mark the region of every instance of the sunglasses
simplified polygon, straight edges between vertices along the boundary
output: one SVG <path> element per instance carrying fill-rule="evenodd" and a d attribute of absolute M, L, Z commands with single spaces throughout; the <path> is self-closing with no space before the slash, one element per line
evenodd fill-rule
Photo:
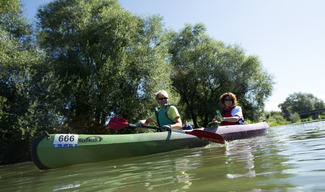
<path fill-rule="evenodd" d="M 232 101 L 232 99 L 224 99 L 224 101 Z"/>
<path fill-rule="evenodd" d="M 158 98 L 158 100 L 162 100 L 167 99 L 165 100 L 169 99 L 166 97 L 162 97 L 164 98 Z"/>

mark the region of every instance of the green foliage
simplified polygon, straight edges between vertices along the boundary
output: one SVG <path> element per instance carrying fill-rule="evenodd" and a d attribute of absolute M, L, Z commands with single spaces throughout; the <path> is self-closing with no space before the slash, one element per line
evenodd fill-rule
<path fill-rule="evenodd" d="M 22 43 L 30 42 L 31 38 L 29 35 L 31 34 L 31 25 L 27 24 L 26 20 L 23 16 L 22 14 L 23 14 L 22 8 L 23 6 L 20 0 L 1 0 L 0 3 L 0 25 L 2 30 L 8 32 L 8 37 L 5 38 L 15 38 L 17 39 Z M 6 36 L 2 36 L 3 39 Z"/>
<path fill-rule="evenodd" d="M 298 113 L 293 113 L 291 114 L 290 114 L 289 118 L 292 123 L 295 123 L 299 121 L 300 119 L 300 117 Z"/>
<path fill-rule="evenodd" d="M 262 70 L 260 63 L 256 57 L 250 56 L 245 56 L 243 50 L 237 46 L 225 46 L 222 42 L 213 40 L 205 34 L 206 30 L 204 24 L 198 24 L 194 26 L 188 25 L 178 33 L 172 31 L 169 35 L 170 41 L 171 62 L 174 66 L 174 70 L 172 74 L 172 80 L 174 88 L 181 96 L 180 103 L 185 109 L 185 119 L 192 118 L 195 127 L 207 125 L 213 117 L 215 110 L 222 108 L 218 98 L 225 92 L 232 92 L 236 94 L 239 101 L 239 105 L 242 105 L 246 118 L 256 121 L 263 111 L 264 105 L 264 101 L 271 93 L 273 83 L 272 78 L 267 73 Z"/>
<path fill-rule="evenodd" d="M 289 122 L 285 120 L 281 113 L 282 112 L 276 111 L 272 111 L 270 112 L 265 112 L 264 115 L 265 116 L 264 119 L 268 122 L 270 126 L 275 126 L 282 125 L 290 123 Z"/>
<path fill-rule="evenodd" d="M 82 119 L 86 122 L 92 121 L 91 125 L 99 125 L 92 130 L 97 130 L 98 126 L 103 126 L 110 116 L 120 116 L 132 120 L 143 118 L 151 111 L 147 108 L 154 103 L 153 93 L 160 89 L 169 89 L 170 82 L 169 77 L 170 65 L 165 59 L 168 53 L 163 37 L 163 31 L 160 17 L 156 16 L 145 18 L 137 17 L 122 9 L 117 1 L 102 1 L 92 0 L 88 1 L 70 0 L 52 1 L 40 9 L 38 14 L 39 22 L 39 31 L 38 38 L 42 48 L 47 51 L 48 59 L 53 63 L 55 75 L 59 78 L 62 89 L 62 109 L 69 125 L 77 129 L 80 125 L 72 123 Z"/>
<path fill-rule="evenodd" d="M 310 116 L 307 117 L 303 119 L 301 119 L 301 122 L 305 122 L 314 121 L 314 119 Z"/>
<path fill-rule="evenodd" d="M 289 95 L 283 103 L 279 104 L 279 108 L 281 109 L 282 113 L 286 115 L 289 118 L 290 114 L 297 113 L 300 115 L 300 118 L 306 118 L 311 114 L 308 114 L 308 112 L 316 109 L 321 109 L 325 107 L 324 101 L 320 99 L 319 99 L 313 95 L 308 93 L 296 93 Z"/>
<path fill-rule="evenodd" d="M 18 162 L 29 159 L 29 148 L 32 141 L 41 131 L 46 129 L 51 126 L 57 126 L 57 116 L 53 102 L 52 107 L 48 100 L 55 101 L 51 96 L 50 91 L 55 88 L 53 83 L 53 79 L 50 75 L 49 70 L 43 64 L 43 55 L 33 46 L 32 41 L 27 41 L 32 38 L 29 25 L 25 24 L 20 11 L 21 7 L 18 1 L 10 1 L 10 6 L 8 6 L 8 1 L 1 1 L 1 17 L 0 32 L 1 36 L 0 41 L 0 111 L 0 164 L 7 163 Z"/>
<path fill-rule="evenodd" d="M 311 116 L 305 117 L 307 118 L 300 119 L 300 115 L 297 113 L 290 114 L 289 121 L 284 118 L 282 113 L 278 111 L 273 111 L 269 112 L 265 112 L 264 114 L 264 118 L 272 128 L 272 126 L 286 125 L 284 124 L 296 123 L 313 121 L 316 120 Z M 325 119 L 324 116 L 320 115 L 318 120 Z"/>

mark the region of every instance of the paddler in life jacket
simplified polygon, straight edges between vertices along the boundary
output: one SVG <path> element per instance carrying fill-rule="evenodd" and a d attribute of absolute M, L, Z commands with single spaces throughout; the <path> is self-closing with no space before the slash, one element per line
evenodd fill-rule
<path fill-rule="evenodd" d="M 241 107 L 239 106 L 237 106 L 237 102 L 236 95 L 230 92 L 229 92 L 222 94 L 219 99 L 221 103 L 224 107 L 221 112 L 222 117 L 223 121 L 221 121 L 219 117 L 216 115 L 213 119 L 212 121 L 217 124 L 220 125 L 235 125 L 244 124 L 244 119 Z"/>
<path fill-rule="evenodd" d="M 137 127 L 142 127 L 142 125 L 148 125 L 154 123 L 155 123 L 164 130 L 170 131 L 172 129 L 181 129 L 182 127 L 182 123 L 180 115 L 177 109 L 174 105 L 168 104 L 168 93 L 164 90 L 159 90 L 155 95 L 156 100 L 160 106 L 155 108 L 155 112 L 148 118 L 145 120 L 139 120 L 136 124 Z"/>
<path fill-rule="evenodd" d="M 183 127 L 182 125 L 182 130 L 191 130 L 194 128 L 185 120 Z"/>

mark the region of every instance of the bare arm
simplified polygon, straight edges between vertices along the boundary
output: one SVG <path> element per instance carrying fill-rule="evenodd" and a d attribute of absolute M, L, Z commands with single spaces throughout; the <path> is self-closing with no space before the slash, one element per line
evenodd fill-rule
<path fill-rule="evenodd" d="M 148 125 L 154 122 L 151 118 L 148 118 L 144 120 L 140 120 L 140 122 L 144 125 Z"/>
<path fill-rule="evenodd" d="M 239 121 L 240 117 L 236 116 L 232 117 L 223 117 L 223 120 L 227 122 L 235 122 Z"/>
<path fill-rule="evenodd" d="M 180 130 L 182 127 L 182 122 L 180 117 L 176 117 L 174 120 L 174 122 L 177 122 L 174 124 L 169 125 L 171 126 L 171 129 L 176 129 Z"/>
<path fill-rule="evenodd" d="M 235 122 L 239 121 L 240 117 L 236 116 L 232 117 L 223 117 L 223 121 L 226 122 Z M 216 115 L 213 119 L 212 122 L 213 122 L 219 125 L 221 124 L 220 118 Z"/>

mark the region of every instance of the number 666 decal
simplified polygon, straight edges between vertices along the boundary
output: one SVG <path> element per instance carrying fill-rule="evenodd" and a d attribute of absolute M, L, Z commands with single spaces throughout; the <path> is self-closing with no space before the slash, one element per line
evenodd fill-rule
<path fill-rule="evenodd" d="M 78 143 L 78 135 L 70 134 L 56 134 L 54 139 L 53 146 L 54 147 L 76 147 Z"/>

